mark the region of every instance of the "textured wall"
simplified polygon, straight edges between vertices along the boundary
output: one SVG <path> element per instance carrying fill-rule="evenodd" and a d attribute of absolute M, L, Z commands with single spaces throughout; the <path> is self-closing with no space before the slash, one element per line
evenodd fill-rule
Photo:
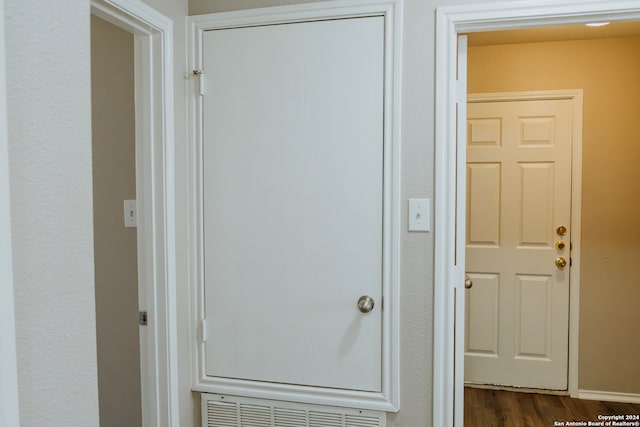
<path fill-rule="evenodd" d="M 134 35 L 96 17 L 91 17 L 92 122 L 93 200 L 97 345 L 100 427 L 136 426 L 142 424 L 141 411 L 140 355 L 139 347 L 137 245 L 136 228 L 125 228 L 123 222 L 123 199 L 136 199 L 135 150 L 134 56 Z"/>
<path fill-rule="evenodd" d="M 15 295 L 20 410 L 23 426 L 90 426 L 98 424 L 92 221 L 89 32 L 89 0 L 71 0 L 60 3 L 48 3 L 35 0 L 7 0 L 6 17 L 10 148 L 11 209 Z M 180 426 L 191 426 L 193 417 L 189 352 L 190 344 L 188 310 L 189 292 L 186 286 L 187 220 L 185 216 L 186 192 L 179 190 L 186 188 L 186 77 L 186 28 L 187 0 L 143 0 L 173 20 L 175 72 L 175 159 L 177 193 L 176 210 L 178 248 L 177 252 L 180 390 Z"/>
<path fill-rule="evenodd" d="M 8 118 L 16 330 L 21 426 L 98 426 L 92 225 L 89 30 L 89 0 L 46 2 L 35 0 L 11 0 L 6 3 L 7 81 L 9 111 Z"/>
<path fill-rule="evenodd" d="M 580 318 L 579 389 L 640 394 L 640 342 L 636 326 L 640 323 L 640 262 L 640 224 L 637 220 L 637 213 L 640 208 L 640 147 L 638 143 L 640 106 L 638 102 L 640 95 L 640 37 L 475 47 L 469 49 L 469 89 L 470 93 L 487 92 L 567 89 L 583 88 L 584 92 L 581 273 L 580 278 Z"/>

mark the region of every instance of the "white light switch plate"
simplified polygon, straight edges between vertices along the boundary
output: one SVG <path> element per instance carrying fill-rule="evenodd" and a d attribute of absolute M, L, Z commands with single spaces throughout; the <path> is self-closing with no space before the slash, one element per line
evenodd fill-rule
<path fill-rule="evenodd" d="M 409 199 L 409 231 L 430 231 L 430 199 Z"/>
<path fill-rule="evenodd" d="M 137 227 L 137 215 L 136 200 L 124 200 L 124 225 L 126 228 Z"/>

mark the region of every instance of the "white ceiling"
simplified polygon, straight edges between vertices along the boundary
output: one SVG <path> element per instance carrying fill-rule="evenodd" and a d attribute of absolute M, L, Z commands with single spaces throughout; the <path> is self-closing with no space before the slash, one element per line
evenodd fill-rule
<path fill-rule="evenodd" d="M 526 43 L 556 41 L 576 40 L 619 37 L 640 37 L 640 22 L 619 22 L 600 27 L 589 27 L 585 25 L 575 25 L 537 28 L 518 30 L 506 30 L 487 32 L 469 33 L 468 46 L 480 46 L 506 44 Z"/>

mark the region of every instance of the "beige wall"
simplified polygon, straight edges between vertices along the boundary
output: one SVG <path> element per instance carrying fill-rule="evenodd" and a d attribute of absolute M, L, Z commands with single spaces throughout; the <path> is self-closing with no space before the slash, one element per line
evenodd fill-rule
<path fill-rule="evenodd" d="M 581 276 L 580 281 L 580 322 L 579 389 L 640 394 L 640 341 L 637 328 L 640 322 L 640 223 L 637 219 L 640 208 L 640 147 L 640 38 L 613 38 L 609 39 L 471 47 L 468 54 L 469 70 L 468 88 L 470 93 L 568 89 L 584 89 Z"/>
<path fill-rule="evenodd" d="M 92 82 L 93 180 L 95 279 L 100 427 L 141 425 L 141 408 L 138 316 L 136 228 L 123 228 L 123 199 L 135 199 L 135 136 L 133 35 L 107 22 L 91 16 Z"/>

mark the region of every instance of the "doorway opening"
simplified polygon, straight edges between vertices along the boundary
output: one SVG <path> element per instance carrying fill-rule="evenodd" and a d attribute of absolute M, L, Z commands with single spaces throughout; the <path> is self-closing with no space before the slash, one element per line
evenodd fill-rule
<path fill-rule="evenodd" d="M 92 123 L 92 155 L 94 231 L 94 257 L 99 406 L 101 425 L 142 425 L 140 358 L 140 344 L 138 318 L 138 265 L 135 217 L 123 218 L 123 200 L 135 200 L 136 190 L 135 149 L 134 45 L 133 35 L 93 15 L 91 21 Z"/>
<path fill-rule="evenodd" d="M 137 289 L 139 308 L 146 313 L 146 326 L 140 326 L 139 332 L 140 398 L 141 426 L 178 426 L 177 326 L 175 260 L 175 212 L 173 78 L 172 21 L 149 6 L 134 0 L 91 0 L 91 14 L 119 28 L 133 37 L 133 88 L 135 100 L 135 191 L 137 215 Z M 123 216 L 113 219 L 123 225 L 124 210 L 121 200 L 118 208 Z M 119 309 L 111 316 L 125 316 Z M 126 356 L 135 359 L 135 354 Z"/>
<path fill-rule="evenodd" d="M 437 87 L 441 89 L 436 99 L 437 118 L 436 123 L 436 188 L 438 228 L 441 234 L 436 233 L 435 312 L 434 397 L 434 425 L 460 426 L 463 422 L 463 364 L 464 335 L 456 319 L 464 309 L 464 256 L 459 249 L 465 248 L 464 233 L 464 217 L 457 208 L 465 206 L 466 193 L 455 191 L 464 187 L 465 163 L 459 161 L 465 158 L 466 144 L 456 144 L 456 101 L 466 106 L 466 93 L 458 93 L 456 43 L 458 33 L 514 29 L 573 24 L 597 21 L 626 21 L 637 20 L 640 16 L 640 1 L 621 1 L 613 3 L 577 2 L 566 5 L 543 2 L 525 6 L 496 3 L 495 7 L 481 6 L 459 6 L 445 7 L 438 10 Z"/>
<path fill-rule="evenodd" d="M 635 139 L 635 118 L 639 112 L 636 101 L 627 100 L 628 92 L 637 92 L 636 76 L 640 71 L 640 62 L 634 60 L 640 48 L 640 23 L 627 22 L 592 28 L 582 25 L 541 29 L 478 33 L 469 35 L 469 107 L 478 98 L 470 93 L 497 90 L 532 90 L 545 88 L 582 87 L 588 97 L 585 106 L 587 118 L 575 132 L 584 131 L 585 149 L 574 155 L 573 166 L 582 170 L 573 180 L 573 186 L 584 184 L 581 200 L 572 204 L 572 223 L 568 225 L 567 236 L 549 236 L 550 247 L 567 239 L 571 244 L 568 250 L 555 248 L 549 261 L 553 269 L 553 256 L 566 257 L 572 264 L 558 269 L 551 290 L 556 293 L 561 288 L 562 270 L 571 270 L 572 304 L 546 311 L 554 315 L 545 328 L 544 316 L 535 315 L 539 322 L 530 335 L 541 340 L 549 330 L 559 334 L 562 317 L 571 314 L 570 354 L 568 366 L 569 388 L 566 384 L 567 370 L 545 380 L 544 372 L 534 365 L 549 363 L 552 357 L 541 360 L 534 355 L 518 360 L 532 365 L 526 372 L 509 373 L 508 363 L 499 365 L 498 372 L 478 380 L 478 366 L 472 354 L 466 353 L 465 382 L 467 386 L 487 388 L 494 384 L 532 388 L 537 394 L 557 390 L 578 398 L 612 401 L 634 401 L 632 395 L 639 391 L 634 386 L 640 376 L 640 372 L 633 373 L 640 343 L 630 343 L 629 349 L 603 355 L 602 346 L 611 346 L 630 334 L 625 325 L 629 320 L 624 305 L 640 301 L 640 294 L 624 284 L 633 282 L 638 272 L 629 266 L 624 248 L 635 247 L 639 241 L 628 209 L 640 203 L 637 197 L 618 193 L 630 182 L 637 182 L 640 177 L 635 171 L 635 159 L 640 158 L 640 151 L 629 143 Z M 467 271 L 479 261 L 477 250 L 467 247 Z M 532 298 L 531 308 L 538 306 L 537 312 L 545 312 L 546 303 Z M 603 224 L 625 224 L 621 232 L 601 228 Z M 467 319 L 467 340 L 473 322 Z M 574 239 L 575 233 L 581 231 L 585 239 Z M 587 255 L 582 263 L 576 249 Z M 482 295 L 482 289 L 470 289 L 467 298 L 475 291 Z M 520 376 L 534 383 L 523 383 Z M 560 188 L 572 185 L 555 183 Z M 529 145 L 524 151 L 536 150 Z M 544 73 L 550 66 L 554 72 Z M 565 344 L 568 336 L 564 327 Z M 473 156 L 469 151 L 468 164 Z"/>

